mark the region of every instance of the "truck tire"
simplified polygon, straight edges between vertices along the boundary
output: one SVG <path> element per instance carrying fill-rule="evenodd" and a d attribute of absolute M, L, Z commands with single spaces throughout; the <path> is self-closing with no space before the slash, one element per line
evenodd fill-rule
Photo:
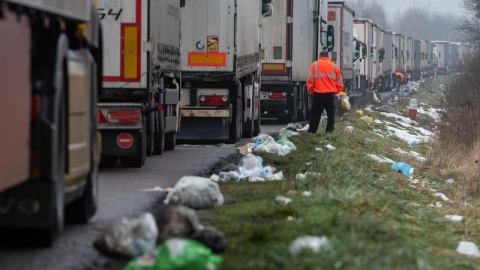
<path fill-rule="evenodd" d="M 97 111 L 95 102 L 92 101 L 91 116 L 91 120 L 90 143 L 91 147 L 90 158 L 90 171 L 86 179 L 86 183 L 81 197 L 66 206 L 66 220 L 69 222 L 85 224 L 88 223 L 89 219 L 94 215 L 97 210 L 98 198 L 98 168 L 100 155 L 99 151 L 101 151 L 99 147 L 101 136 L 99 137 L 97 133 L 96 114 Z M 97 101 L 97 92 L 95 87 L 91 87 L 94 89 L 91 95 L 93 101 Z M 92 78 L 97 78 L 98 74 L 92 74 Z"/>
<path fill-rule="evenodd" d="M 297 113 L 297 121 L 303 121 L 307 120 L 308 106 L 308 94 L 305 86 L 303 84 L 300 88 L 300 93 L 299 93 L 302 97 L 302 109 L 299 109 Z"/>
<path fill-rule="evenodd" d="M 176 146 L 176 133 L 174 132 L 170 132 L 165 134 L 165 149 L 168 150 L 174 150 Z"/>
<path fill-rule="evenodd" d="M 166 140 L 164 114 L 163 110 L 155 113 L 157 117 L 158 121 L 155 121 L 158 125 L 156 129 L 155 136 L 153 154 L 156 155 L 162 155 L 164 152 Z"/>
<path fill-rule="evenodd" d="M 64 231 L 64 215 L 65 211 L 64 198 L 64 192 L 66 165 L 67 141 L 67 131 L 68 127 L 67 118 L 67 101 L 65 92 L 67 88 L 66 76 L 67 72 L 66 59 L 65 59 L 68 46 L 67 37 L 63 34 L 59 36 L 57 43 L 57 51 L 61 58 L 56 60 L 54 81 L 53 83 L 58 96 L 50 98 L 52 105 L 48 105 L 54 112 L 52 122 L 56 127 L 56 131 L 51 141 L 53 148 L 51 156 L 51 161 L 54 169 L 51 173 L 52 182 L 50 188 L 51 190 L 49 214 L 49 227 L 46 236 L 46 244 L 52 246 L 58 235 Z M 62 49 L 65 51 L 62 55 Z"/>

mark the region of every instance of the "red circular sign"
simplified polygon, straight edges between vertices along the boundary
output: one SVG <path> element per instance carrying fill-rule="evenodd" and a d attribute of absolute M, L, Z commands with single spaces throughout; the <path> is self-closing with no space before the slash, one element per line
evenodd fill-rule
<path fill-rule="evenodd" d="M 130 133 L 124 132 L 122 133 L 121 133 L 117 136 L 117 140 L 116 141 L 118 146 L 123 149 L 127 149 L 131 147 L 133 144 L 133 137 Z"/>

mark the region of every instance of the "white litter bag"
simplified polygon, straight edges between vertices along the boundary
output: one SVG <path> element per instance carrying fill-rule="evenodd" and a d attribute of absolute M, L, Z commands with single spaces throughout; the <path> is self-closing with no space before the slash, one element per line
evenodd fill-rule
<path fill-rule="evenodd" d="M 176 184 L 171 192 L 167 196 L 164 203 L 168 205 L 182 205 L 196 209 L 203 209 L 212 208 L 217 205 L 222 205 L 224 200 L 219 188 L 218 184 L 207 178 L 195 176 L 183 176 Z"/>

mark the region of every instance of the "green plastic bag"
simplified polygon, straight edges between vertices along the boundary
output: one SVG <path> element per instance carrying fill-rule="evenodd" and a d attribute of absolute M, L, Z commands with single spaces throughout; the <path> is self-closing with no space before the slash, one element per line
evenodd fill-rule
<path fill-rule="evenodd" d="M 282 130 L 281 130 L 278 136 L 280 138 L 289 138 L 293 136 L 299 135 L 299 133 L 288 129 L 284 129 Z"/>
<path fill-rule="evenodd" d="M 291 149 L 289 150 L 295 151 L 297 148 L 294 143 L 286 139 L 284 139 L 276 141 L 278 144 L 285 145 Z"/>
<path fill-rule="evenodd" d="M 129 262 L 123 270 L 187 270 L 193 269 L 198 270 L 214 270 L 219 268 L 223 260 L 223 257 L 219 255 L 213 254 L 209 248 L 198 242 L 190 239 L 171 238 L 167 240 L 162 244 L 157 247 L 153 253 L 144 255 Z"/>

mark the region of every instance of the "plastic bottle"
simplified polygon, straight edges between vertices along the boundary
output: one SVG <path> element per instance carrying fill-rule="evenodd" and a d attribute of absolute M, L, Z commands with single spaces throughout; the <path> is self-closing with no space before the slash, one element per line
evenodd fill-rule
<path fill-rule="evenodd" d="M 293 201 L 289 198 L 282 196 L 277 196 L 275 199 L 276 203 L 283 205 L 286 205 L 292 202 Z"/>

